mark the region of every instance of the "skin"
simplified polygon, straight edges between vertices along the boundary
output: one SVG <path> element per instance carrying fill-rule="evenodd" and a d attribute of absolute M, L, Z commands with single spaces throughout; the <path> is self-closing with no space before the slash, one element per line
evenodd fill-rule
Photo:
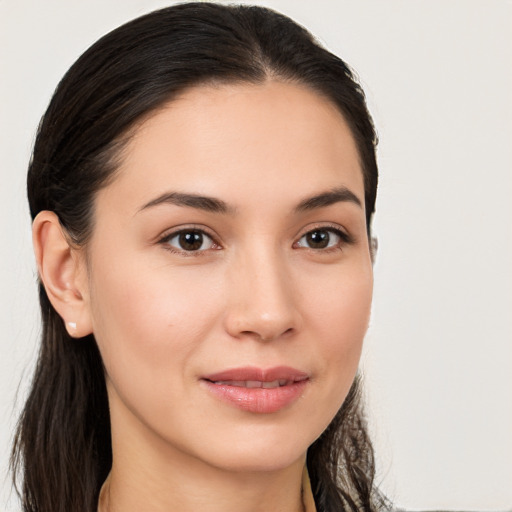
<path fill-rule="evenodd" d="M 308 446 L 323 432 L 341 405 L 355 376 L 370 312 L 373 278 L 365 219 L 363 178 L 355 142 L 341 114 L 328 100 L 299 85 L 270 81 L 260 85 L 201 86 L 191 89 L 141 123 L 125 149 L 116 179 L 97 194 L 93 235 L 86 249 L 70 248 L 52 213 L 43 211 L 34 223 L 36 258 L 51 300 L 76 338 L 93 331 L 104 361 L 111 412 L 114 462 L 101 505 L 112 511 L 301 511 L 301 475 Z M 247 365 L 263 368 L 286 365 L 306 372 L 309 378 L 301 396 L 289 405 L 271 414 L 250 413 L 218 399 L 203 386 L 202 375 Z M 228 207 L 223 213 L 164 202 L 144 207 L 170 191 L 218 198 Z M 359 200 L 341 200 L 319 207 L 296 210 L 305 199 L 340 188 L 348 190 Z M 199 251 L 183 250 L 174 232 L 188 228 L 206 232 Z M 312 248 L 305 233 L 314 232 L 329 237 L 328 248 Z M 349 241 L 337 235 L 335 229 L 349 236 Z"/>

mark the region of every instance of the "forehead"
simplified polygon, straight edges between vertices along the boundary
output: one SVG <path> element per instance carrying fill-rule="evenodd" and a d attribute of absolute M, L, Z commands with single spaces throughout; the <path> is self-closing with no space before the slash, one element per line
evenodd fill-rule
<path fill-rule="evenodd" d="M 289 195 L 290 202 L 317 189 L 321 190 L 342 185 L 350 187 L 363 201 L 364 195 L 362 173 L 356 146 L 348 124 L 332 102 L 306 87 L 295 84 L 270 81 L 263 84 L 237 84 L 196 87 L 186 91 L 153 114 L 136 128 L 124 151 L 121 165 L 116 180 L 103 190 L 99 195 L 122 195 L 126 204 L 142 204 L 168 189 L 201 193 L 247 204 L 253 199 L 272 201 L 279 197 L 284 202 Z"/>

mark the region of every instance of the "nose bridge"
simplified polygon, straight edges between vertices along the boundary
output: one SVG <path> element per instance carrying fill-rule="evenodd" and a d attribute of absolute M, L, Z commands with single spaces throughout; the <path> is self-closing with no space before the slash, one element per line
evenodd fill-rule
<path fill-rule="evenodd" d="M 287 332 L 294 330 L 298 325 L 298 317 L 293 290 L 293 284 L 285 258 L 277 248 L 268 242 L 259 244 L 251 250 L 244 251 L 239 254 L 232 267 L 231 281 L 233 286 L 229 308 L 227 315 L 228 329 L 232 335 L 238 337 L 246 335 L 252 335 L 264 340 L 272 340 Z"/>

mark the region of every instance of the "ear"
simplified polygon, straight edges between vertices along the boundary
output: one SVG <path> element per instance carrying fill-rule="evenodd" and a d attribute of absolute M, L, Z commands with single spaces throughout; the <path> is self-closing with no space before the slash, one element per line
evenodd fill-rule
<path fill-rule="evenodd" d="M 46 211 L 41 211 L 33 221 L 32 232 L 35 255 L 39 276 L 44 286 L 49 299 L 54 308 L 63 320 L 70 336 L 79 338 L 92 333 L 92 324 L 88 300 L 87 279 L 86 267 L 83 254 L 79 248 L 73 247 L 60 223 L 58 216 L 54 212 Z"/>
<path fill-rule="evenodd" d="M 377 255 L 378 247 L 378 239 L 375 237 L 371 237 L 370 242 L 370 252 L 372 264 L 373 265 L 375 264 L 375 260 Z"/>

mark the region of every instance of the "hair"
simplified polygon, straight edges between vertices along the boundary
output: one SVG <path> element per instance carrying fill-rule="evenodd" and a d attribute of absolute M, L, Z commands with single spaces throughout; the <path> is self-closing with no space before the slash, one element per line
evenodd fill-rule
<path fill-rule="evenodd" d="M 85 246 L 94 227 L 94 195 L 115 177 L 122 149 L 139 123 L 188 88 L 207 84 L 242 83 L 257 84 L 277 80 L 306 86 L 335 104 L 348 124 L 357 146 L 363 175 L 368 237 L 375 204 L 378 175 L 375 154 L 377 139 L 363 91 L 346 63 L 322 47 L 310 33 L 287 17 L 267 8 L 241 5 L 223 5 L 202 2 L 176 5 L 150 13 L 125 24 L 101 38 L 80 57 L 60 82 L 40 123 L 28 172 L 28 195 L 32 220 L 42 209 L 55 212 L 71 241 L 80 246 Z M 25 512 L 96 512 L 100 488 L 111 468 L 112 456 L 109 411 L 103 364 L 93 334 L 78 343 L 69 336 L 62 320 L 51 305 L 43 285 L 38 282 L 43 327 L 40 351 L 29 395 L 18 423 L 11 459 L 14 481 Z M 307 463 L 318 512 L 376 510 L 387 503 L 374 483 L 375 473 L 374 456 L 363 412 L 359 381 L 357 376 L 345 401 L 330 425 L 308 450 Z"/>

